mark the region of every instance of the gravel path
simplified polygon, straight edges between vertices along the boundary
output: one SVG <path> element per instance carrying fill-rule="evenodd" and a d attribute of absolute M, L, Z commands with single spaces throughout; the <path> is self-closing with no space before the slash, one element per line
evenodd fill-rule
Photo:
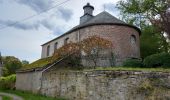
<path fill-rule="evenodd" d="M 2 97 L 0 95 L 0 100 L 2 100 Z"/>
<path fill-rule="evenodd" d="M 14 94 L 6 93 L 0 92 L 0 95 L 2 95 L 10 97 L 14 100 L 25 100 L 23 98 Z M 1 96 L 0 99 L 1 100 L 2 100 Z"/>

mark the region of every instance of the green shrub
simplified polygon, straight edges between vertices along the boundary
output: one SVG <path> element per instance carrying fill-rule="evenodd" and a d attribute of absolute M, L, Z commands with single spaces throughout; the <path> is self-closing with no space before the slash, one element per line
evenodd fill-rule
<path fill-rule="evenodd" d="M 127 60 L 123 62 L 123 66 L 126 67 L 143 67 L 143 64 L 141 60 L 137 59 L 127 59 Z"/>
<path fill-rule="evenodd" d="M 0 77 L 0 89 L 14 89 L 15 87 L 16 75 L 12 74 L 14 75 L 12 75 L 5 77 Z"/>
<path fill-rule="evenodd" d="M 168 53 L 161 53 L 157 54 L 154 54 L 145 58 L 144 61 L 145 62 L 143 62 L 146 67 L 170 67 L 170 54 Z"/>
<path fill-rule="evenodd" d="M 4 75 L 2 76 L 6 76 L 11 75 L 16 73 L 16 70 L 20 69 L 22 66 L 22 65 L 21 61 L 17 58 L 13 56 L 6 56 L 2 58 L 3 63 L 3 67 L 4 67 L 6 72 L 2 74 Z"/>

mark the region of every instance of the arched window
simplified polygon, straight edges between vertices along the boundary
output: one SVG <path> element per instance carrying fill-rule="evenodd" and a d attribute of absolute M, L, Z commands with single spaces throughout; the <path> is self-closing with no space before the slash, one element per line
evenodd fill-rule
<path fill-rule="evenodd" d="M 132 45 L 136 44 L 136 39 L 135 35 L 131 35 L 130 40 L 130 41 Z"/>
<path fill-rule="evenodd" d="M 67 44 L 69 39 L 70 38 L 66 38 L 64 41 L 64 44 Z"/>
<path fill-rule="evenodd" d="M 50 54 L 50 45 L 48 45 L 47 48 L 47 58 Z"/>
<path fill-rule="evenodd" d="M 54 45 L 54 52 L 58 47 L 58 43 L 57 41 Z"/>

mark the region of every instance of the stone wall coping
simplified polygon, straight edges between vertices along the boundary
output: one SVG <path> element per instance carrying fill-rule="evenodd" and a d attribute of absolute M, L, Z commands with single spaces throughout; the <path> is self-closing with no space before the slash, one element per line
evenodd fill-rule
<path fill-rule="evenodd" d="M 101 70 L 87 71 L 80 71 L 70 70 L 64 71 L 58 70 L 60 74 L 61 73 L 75 73 L 80 74 L 93 75 L 91 74 L 100 75 L 107 74 L 111 73 L 109 74 L 123 75 L 152 75 L 150 74 L 155 75 L 169 75 L 170 77 L 170 72 L 166 72 L 156 71 L 132 71 L 118 70 L 117 71 L 113 70 Z"/>

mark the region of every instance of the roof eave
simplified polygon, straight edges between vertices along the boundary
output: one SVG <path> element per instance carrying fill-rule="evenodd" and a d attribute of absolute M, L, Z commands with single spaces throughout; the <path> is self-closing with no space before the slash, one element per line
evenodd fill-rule
<path fill-rule="evenodd" d="M 40 46 L 43 46 L 55 40 L 68 34 L 79 29 L 84 28 L 89 26 L 100 25 L 114 25 L 127 26 L 133 28 L 138 31 L 139 35 L 141 35 L 141 31 L 138 27 L 131 25 L 127 24 L 115 23 L 91 23 L 93 24 L 89 24 L 78 27 L 74 29 L 72 29 L 69 31 L 63 34 L 56 38 L 52 39 L 52 40 L 45 43 Z"/>

